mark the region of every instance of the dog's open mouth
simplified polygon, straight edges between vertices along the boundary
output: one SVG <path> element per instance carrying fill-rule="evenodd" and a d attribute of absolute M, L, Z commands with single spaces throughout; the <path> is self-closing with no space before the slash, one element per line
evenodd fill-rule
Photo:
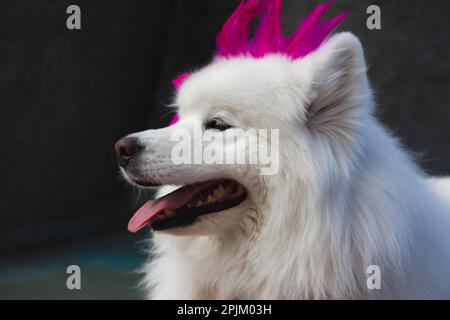
<path fill-rule="evenodd" d="M 226 210 L 241 204 L 246 198 L 248 194 L 245 188 L 240 184 L 233 180 L 215 180 L 202 183 L 187 185 L 178 189 L 171 193 L 158 199 L 149 201 L 141 208 L 137 211 L 130 221 L 128 226 L 128 230 L 133 233 L 137 232 L 150 223 L 154 230 L 160 231 L 178 227 L 184 227 L 195 223 L 199 216 L 201 216 Z"/>

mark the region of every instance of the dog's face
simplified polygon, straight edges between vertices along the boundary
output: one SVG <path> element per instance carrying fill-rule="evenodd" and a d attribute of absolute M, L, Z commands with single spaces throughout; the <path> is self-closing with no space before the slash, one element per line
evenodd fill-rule
<path fill-rule="evenodd" d="M 332 37 L 319 49 L 306 57 L 297 60 L 281 55 L 269 55 L 260 59 L 242 56 L 230 59 L 218 59 L 208 66 L 192 74 L 181 86 L 175 100 L 181 120 L 176 125 L 161 129 L 132 134 L 119 142 L 116 148 L 124 176 L 133 184 L 142 187 L 172 185 L 185 186 L 167 197 L 148 204 L 139 211 L 130 225 L 133 232 L 150 222 L 155 230 L 181 234 L 206 234 L 227 232 L 256 219 L 267 220 L 267 203 L 273 194 L 278 194 L 289 180 L 301 180 L 303 184 L 314 183 L 328 175 L 334 175 L 345 152 L 352 153 L 353 138 L 357 133 L 360 118 L 369 111 L 358 108 L 363 91 L 367 90 L 364 60 L 359 41 L 351 34 L 343 33 Z M 180 154 L 180 146 L 192 146 L 190 157 L 180 158 L 192 160 L 198 146 L 203 156 L 206 149 L 214 154 L 227 154 L 235 150 L 247 151 L 248 160 L 253 154 L 257 160 L 260 150 L 248 146 L 257 145 L 262 141 L 271 146 L 272 160 L 278 159 L 277 163 L 264 164 L 271 166 L 270 174 L 262 174 L 262 164 L 249 161 L 242 163 L 216 163 L 205 161 L 181 161 L 173 157 Z M 336 166 L 324 165 L 323 172 L 316 172 L 321 161 L 328 162 L 330 158 L 336 160 Z"/>

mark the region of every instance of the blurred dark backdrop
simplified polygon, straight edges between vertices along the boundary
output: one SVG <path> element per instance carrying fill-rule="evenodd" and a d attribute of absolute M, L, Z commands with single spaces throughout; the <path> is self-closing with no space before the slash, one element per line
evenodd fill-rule
<path fill-rule="evenodd" d="M 170 119 L 164 104 L 169 103 L 172 92 L 170 81 L 176 74 L 205 64 L 213 57 L 215 36 L 222 24 L 238 4 L 239 0 L 166 0 L 162 1 L 134 0 L 125 1 L 107 0 L 22 0 L 8 1 L 2 0 L 0 6 L 0 98 L 1 118 L 0 223 L 0 255 L 93 236 L 116 231 L 125 235 L 127 221 L 137 204 L 130 190 L 119 179 L 113 151 L 114 141 L 128 133 L 166 125 Z M 392 1 L 338 0 L 329 15 L 351 8 L 352 13 L 339 29 L 353 31 L 362 40 L 370 68 L 369 72 L 379 105 L 378 113 L 383 122 L 404 140 L 405 144 L 414 151 L 425 153 L 423 165 L 430 174 L 450 174 L 450 75 L 449 58 L 450 2 L 446 0 L 398 0 Z M 321 1 L 300 0 L 285 0 L 284 15 L 285 31 L 292 32 L 302 17 Z M 378 4 L 382 10 L 382 30 L 372 32 L 366 28 L 366 8 L 371 4 Z M 66 8 L 71 4 L 80 5 L 82 12 L 82 31 L 69 31 L 66 27 Z"/>

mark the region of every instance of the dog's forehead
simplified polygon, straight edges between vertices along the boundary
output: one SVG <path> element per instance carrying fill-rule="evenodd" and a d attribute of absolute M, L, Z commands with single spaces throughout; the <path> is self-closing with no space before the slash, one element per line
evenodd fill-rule
<path fill-rule="evenodd" d="M 262 104 L 269 103 L 274 94 L 292 85 L 294 81 L 293 62 L 287 57 L 280 55 L 274 55 L 260 59 L 256 59 L 248 57 L 242 57 L 230 59 L 219 59 L 207 66 L 191 75 L 185 82 L 179 91 L 177 97 L 177 103 L 181 112 L 200 111 L 206 108 L 217 107 L 225 108 L 230 107 L 242 107 L 246 106 L 256 108 Z"/>

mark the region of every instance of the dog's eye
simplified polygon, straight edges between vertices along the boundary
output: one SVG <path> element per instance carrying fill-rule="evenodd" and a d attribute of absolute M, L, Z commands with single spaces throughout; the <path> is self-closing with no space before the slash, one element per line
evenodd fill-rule
<path fill-rule="evenodd" d="M 224 121 L 224 120 L 217 118 L 216 118 L 209 120 L 205 125 L 205 130 L 214 129 L 214 130 L 225 131 L 228 129 L 232 128 L 232 126 Z"/>

